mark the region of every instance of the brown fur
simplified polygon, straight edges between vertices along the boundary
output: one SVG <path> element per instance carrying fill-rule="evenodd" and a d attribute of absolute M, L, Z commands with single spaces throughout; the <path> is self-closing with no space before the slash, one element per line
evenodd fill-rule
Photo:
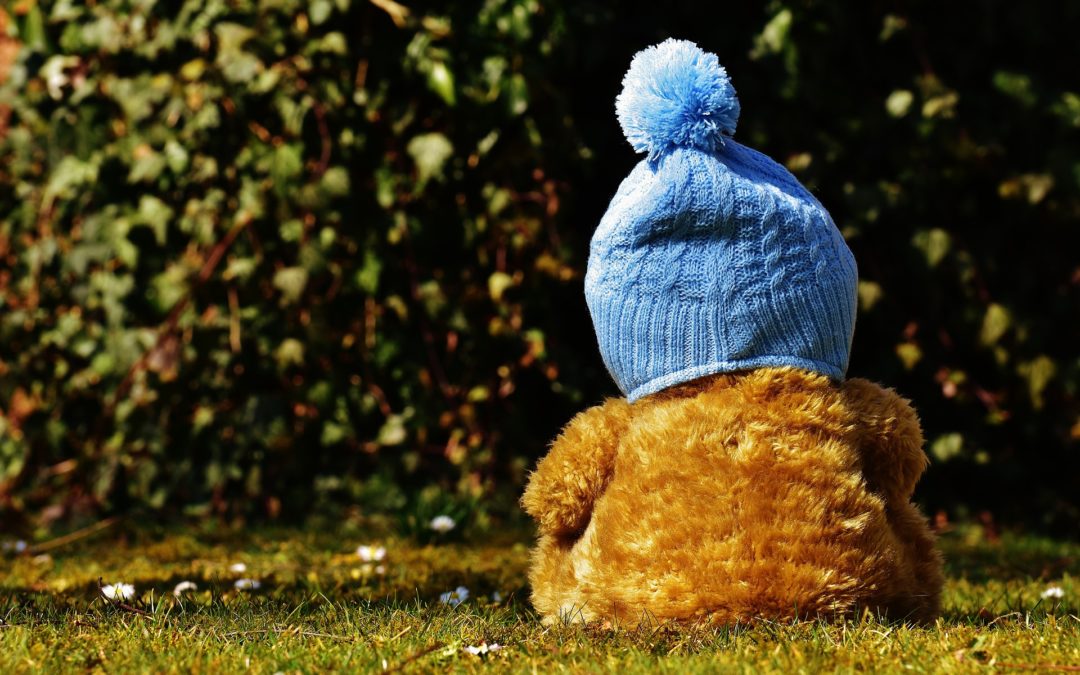
<path fill-rule="evenodd" d="M 658 619 L 707 620 L 719 623 L 765 619 L 847 615 L 867 609 L 896 618 L 926 621 L 937 615 L 942 582 L 941 561 L 925 519 L 909 499 L 927 463 L 918 418 L 908 403 L 892 391 L 857 378 L 836 386 L 825 377 L 789 368 L 767 368 L 744 373 L 719 375 L 671 388 L 632 404 L 614 398 L 573 418 L 539 464 L 521 501 L 526 511 L 537 521 L 540 535 L 530 571 L 534 605 L 547 619 L 637 621 L 647 614 Z"/>

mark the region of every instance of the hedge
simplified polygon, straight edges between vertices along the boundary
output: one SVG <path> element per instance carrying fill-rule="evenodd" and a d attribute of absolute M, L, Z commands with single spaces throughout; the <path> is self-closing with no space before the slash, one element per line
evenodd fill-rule
<path fill-rule="evenodd" d="M 18 0 L 0 18 L 0 282 L 0 515 L 30 527 L 121 512 L 268 518 L 336 514 L 455 512 L 482 525 L 514 513 L 513 502 L 534 460 L 573 412 L 616 392 L 598 357 L 581 290 L 589 237 L 615 188 L 637 159 L 621 136 L 612 110 L 622 74 L 635 50 L 674 34 L 720 54 L 743 101 L 738 138 L 783 162 L 826 203 L 860 261 L 860 308 L 851 373 L 895 386 L 921 409 L 934 465 L 918 495 L 928 508 L 951 517 L 976 514 L 1043 527 L 1072 528 L 1080 521 L 1080 406 L 1077 402 L 1080 277 L 1076 247 L 1080 200 L 1080 90 L 1062 64 L 1076 62 L 1078 7 L 992 1 L 973 7 L 926 2 L 862 4 L 782 1 L 726 8 L 721 18 L 689 3 L 542 3 L 538 0 L 398 4 L 395 0 Z"/>

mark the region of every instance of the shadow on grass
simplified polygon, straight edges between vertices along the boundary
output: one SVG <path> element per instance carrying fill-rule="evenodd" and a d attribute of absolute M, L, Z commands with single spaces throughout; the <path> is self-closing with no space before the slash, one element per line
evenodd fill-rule
<path fill-rule="evenodd" d="M 283 615 L 302 616 L 323 611 L 327 606 L 350 607 L 379 612 L 409 607 L 413 610 L 452 611 L 459 600 L 474 609 L 510 608 L 531 613 L 523 570 L 514 553 L 502 557 L 486 548 L 472 553 L 468 546 L 402 548 L 377 563 L 361 561 L 355 554 L 289 550 L 294 559 L 282 561 L 280 551 L 252 549 L 245 554 L 217 552 L 216 559 L 189 558 L 190 550 L 172 560 L 166 555 L 125 556 L 126 548 L 92 557 L 98 569 L 80 563 L 85 552 L 46 561 L 22 558 L 14 579 L 0 577 L 0 620 L 9 612 L 46 617 L 123 609 L 102 594 L 101 586 L 120 582 L 134 585 L 134 596 L 122 603 L 139 611 L 156 613 L 161 606 L 178 612 L 200 612 L 242 606 L 257 606 L 261 613 L 279 612 Z M 175 591 L 183 581 L 196 584 L 176 597 Z M 242 569 L 233 569 L 237 558 L 249 559 Z"/>
<path fill-rule="evenodd" d="M 193 534 L 139 535 L 87 541 L 45 557 L 20 556 L 0 578 L 0 619 L 11 613 L 67 621 L 73 616 L 120 611 L 100 594 L 99 583 L 132 583 L 137 593 L 128 604 L 138 610 L 196 616 L 225 614 L 237 607 L 255 608 L 263 615 L 315 616 L 329 607 L 347 607 L 382 613 L 408 608 L 422 614 L 454 611 L 441 597 L 464 586 L 469 594 L 463 609 L 473 613 L 503 611 L 532 621 L 537 618 L 528 601 L 525 573 L 529 551 L 524 537 L 504 538 L 495 543 L 422 546 L 404 539 L 353 537 L 353 542 L 326 533 L 274 532 L 233 536 Z M 1080 577 L 1080 544 L 1008 534 L 990 541 L 977 529 L 963 529 L 941 535 L 940 544 L 946 559 L 950 587 L 942 619 L 946 625 L 996 628 L 1052 614 L 1061 615 L 1076 603 L 1071 597 L 1065 606 L 1038 600 L 1045 585 L 1067 575 Z M 356 545 L 373 543 L 386 548 L 385 558 L 368 562 L 357 556 Z M 183 581 L 195 582 L 197 590 L 174 600 L 173 591 Z M 245 578 L 259 581 L 258 589 L 238 589 L 237 583 Z M 901 625 L 906 622 L 877 619 L 878 624 Z"/>
<path fill-rule="evenodd" d="M 939 543 L 945 557 L 947 577 L 955 579 L 965 579 L 974 583 L 1016 580 L 1050 581 L 1066 574 L 1074 576 L 1080 575 L 1080 543 L 1064 542 L 1008 533 L 990 541 L 975 530 L 942 534 Z"/>

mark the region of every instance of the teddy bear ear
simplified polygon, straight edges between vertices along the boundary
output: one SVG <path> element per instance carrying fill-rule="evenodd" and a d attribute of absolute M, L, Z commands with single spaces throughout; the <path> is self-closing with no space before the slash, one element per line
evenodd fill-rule
<path fill-rule="evenodd" d="M 863 473 L 870 489 L 887 497 L 905 501 L 909 500 L 919 479 L 930 462 L 923 450 L 923 436 L 918 416 L 908 401 L 894 391 L 865 380 L 853 379 L 844 383 L 844 391 L 850 404 L 857 414 L 855 433 L 863 466 Z"/>
<path fill-rule="evenodd" d="M 523 509 L 536 520 L 541 534 L 562 537 L 574 537 L 584 530 L 591 518 L 593 503 L 603 492 L 611 475 L 616 451 L 621 435 L 630 422 L 632 411 L 625 399 L 609 399 L 603 404 L 579 413 L 564 429 L 531 476 L 521 502 Z"/>

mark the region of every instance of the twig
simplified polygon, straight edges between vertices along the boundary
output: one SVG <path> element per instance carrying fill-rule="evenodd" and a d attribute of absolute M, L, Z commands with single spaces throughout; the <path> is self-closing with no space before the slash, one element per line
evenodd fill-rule
<path fill-rule="evenodd" d="M 230 328 L 229 335 L 230 347 L 233 353 L 239 353 L 241 350 L 241 328 L 239 316 L 239 307 L 238 296 L 235 287 L 230 285 L 227 292 L 228 302 L 230 313 Z"/>
<path fill-rule="evenodd" d="M 108 518 L 70 533 L 39 544 L 34 545 L 29 547 L 28 553 L 35 555 L 49 551 L 92 535 L 98 532 L 108 528 L 118 522 L 119 518 L 114 516 Z"/>
<path fill-rule="evenodd" d="M 145 617 L 151 617 L 150 613 L 144 610 L 135 607 L 123 602 L 113 600 L 115 601 L 111 601 L 117 608 L 129 612 Z"/>
<path fill-rule="evenodd" d="M 412 247 L 411 240 L 407 227 L 404 227 L 402 240 L 404 251 L 404 265 L 409 278 L 410 296 L 417 308 L 417 317 L 422 339 L 424 343 L 428 357 L 429 367 L 441 393 L 449 404 L 453 404 L 454 392 L 449 382 L 435 348 L 434 334 L 425 314 L 425 310 L 421 305 L 421 296 L 419 288 L 419 278 L 418 268 Z"/>
<path fill-rule="evenodd" d="M 988 623 L 986 627 L 992 626 L 998 622 L 1012 618 L 1017 617 L 1024 616 L 1020 611 L 1015 611 L 997 617 Z"/>
<path fill-rule="evenodd" d="M 389 668 L 384 669 L 383 673 L 388 673 L 400 671 L 408 665 L 445 646 L 441 643 L 437 642 L 411 655 L 402 661 Z"/>
<path fill-rule="evenodd" d="M 337 640 L 347 642 L 356 642 L 356 638 L 339 635 L 306 631 L 296 631 L 292 629 L 284 628 L 270 628 L 268 629 L 255 629 L 243 631 L 236 631 L 223 634 L 223 637 L 236 637 L 245 635 L 262 634 L 273 634 L 291 636 L 324 638 Z"/>
<path fill-rule="evenodd" d="M 1042 671 L 1049 671 L 1080 672 L 1080 666 L 1041 663 L 1039 664 L 1030 664 L 1003 662 L 995 662 L 994 665 L 1001 667 L 1037 670 Z"/>
<path fill-rule="evenodd" d="M 316 177 L 320 177 L 326 172 L 331 158 L 332 148 L 332 141 L 326 120 L 325 110 L 319 101 L 313 99 L 313 110 L 321 143 L 321 152 L 319 162 L 314 173 Z"/>

